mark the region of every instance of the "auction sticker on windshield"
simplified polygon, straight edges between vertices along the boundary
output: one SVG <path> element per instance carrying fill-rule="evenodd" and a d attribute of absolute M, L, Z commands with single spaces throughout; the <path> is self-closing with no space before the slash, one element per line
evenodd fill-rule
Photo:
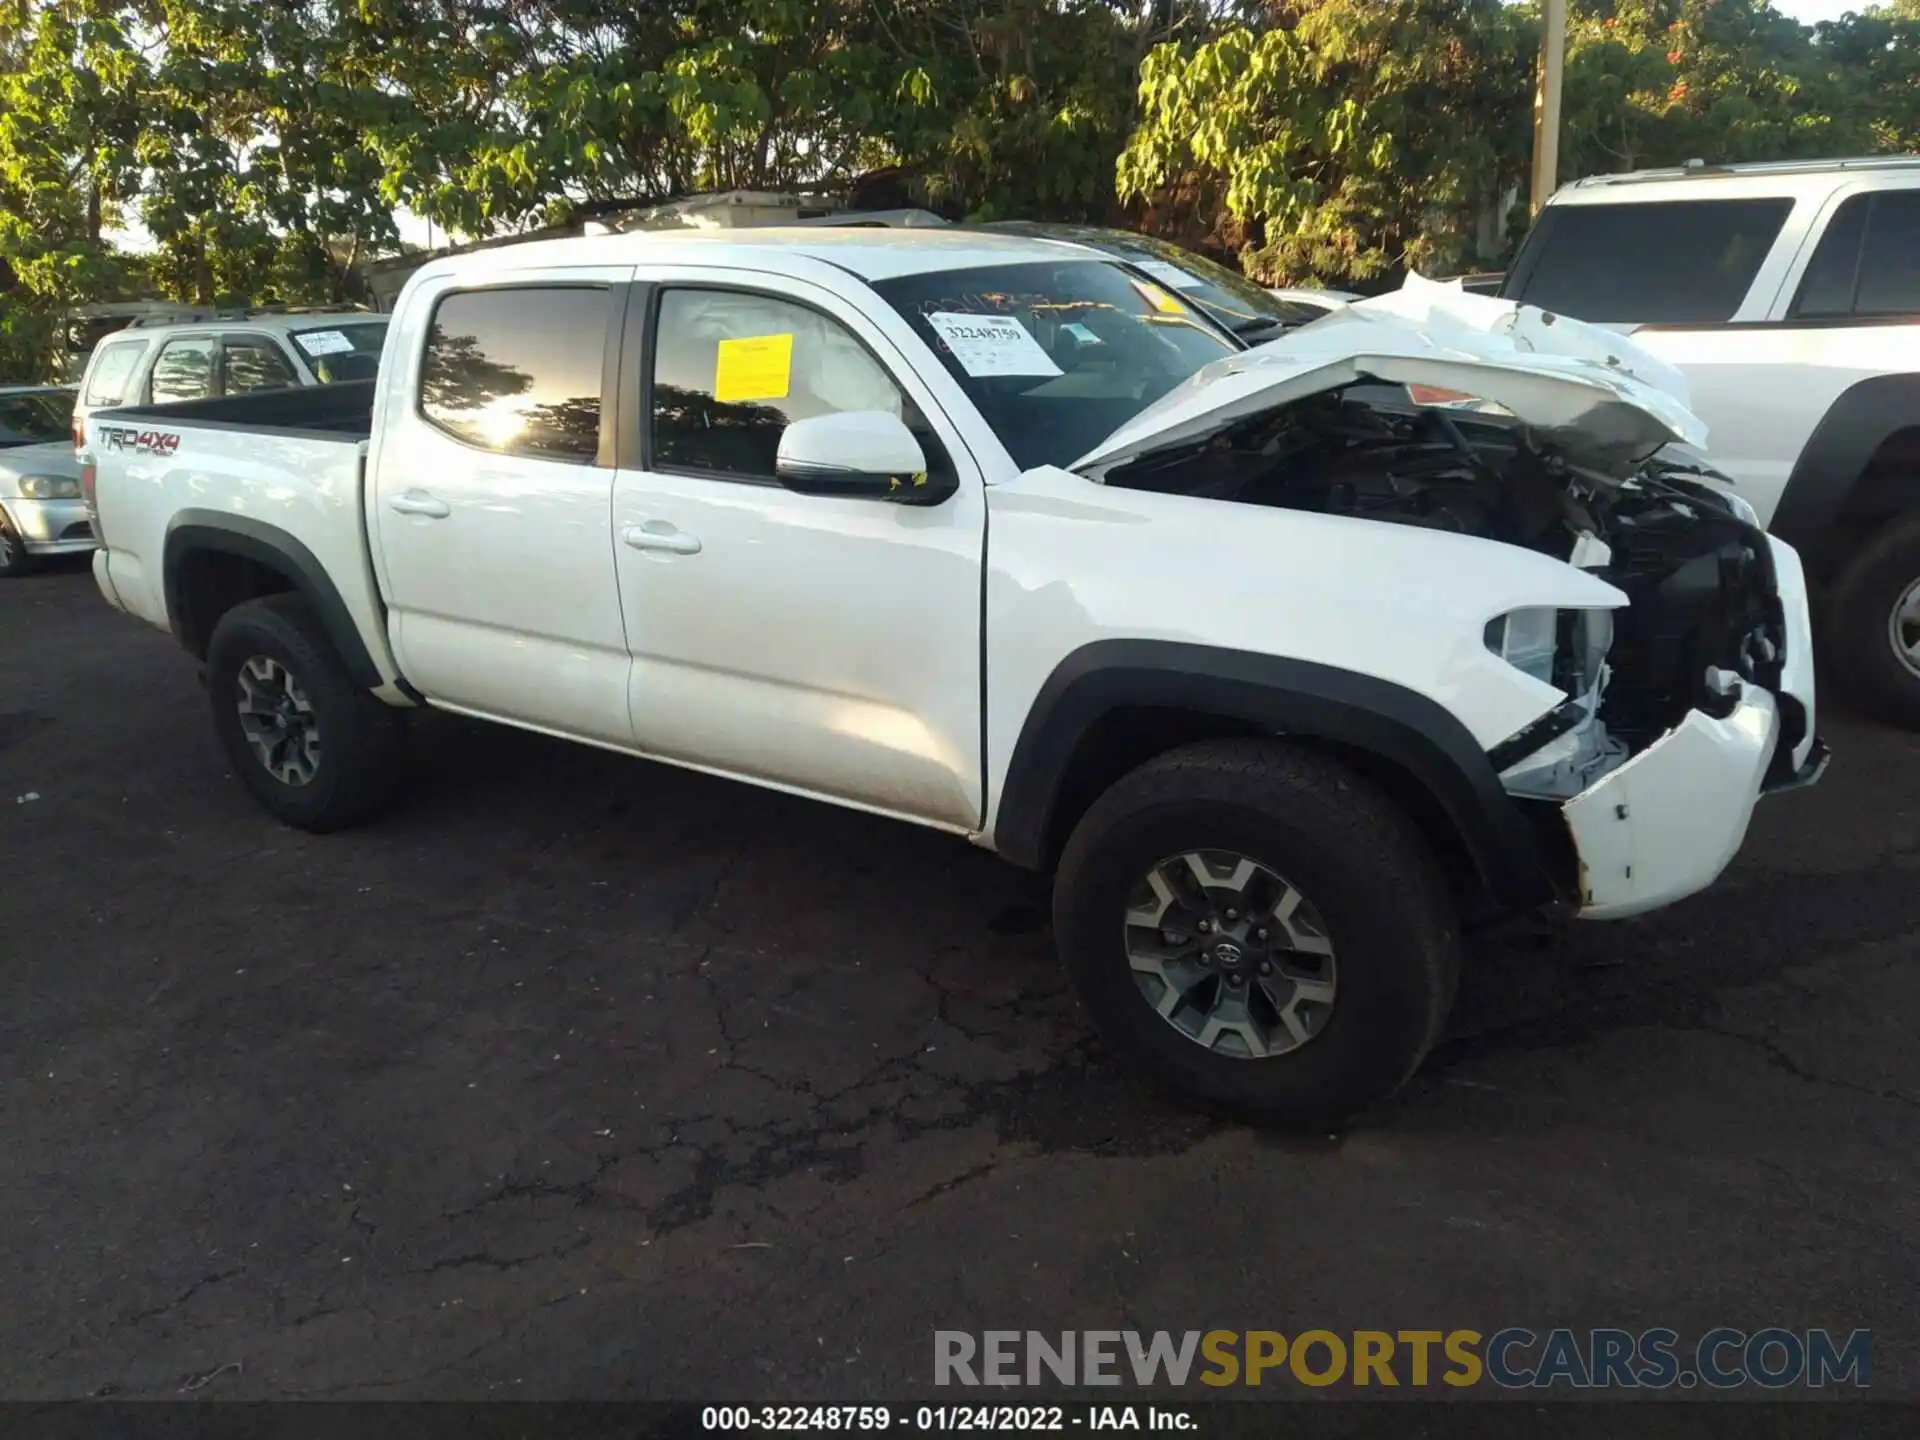
<path fill-rule="evenodd" d="M 1134 262 L 1137 268 L 1165 284 L 1181 290 L 1199 289 L 1205 283 L 1199 278 L 1171 263 L 1156 259 L 1142 259 Z"/>
<path fill-rule="evenodd" d="M 965 371 L 973 377 L 1004 376 L 1058 376 L 1064 373 L 1015 316 L 933 312 L 924 317 Z"/>
<path fill-rule="evenodd" d="M 309 356 L 320 356 L 352 351 L 354 346 L 347 336 L 336 330 L 302 332 L 292 337 Z"/>

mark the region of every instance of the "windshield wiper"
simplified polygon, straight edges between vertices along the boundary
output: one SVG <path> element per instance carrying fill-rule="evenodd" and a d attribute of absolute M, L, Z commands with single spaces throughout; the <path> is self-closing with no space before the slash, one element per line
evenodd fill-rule
<path fill-rule="evenodd" d="M 1282 318 L 1274 316 L 1259 316 L 1232 323 L 1230 329 L 1235 336 L 1243 339 L 1272 329 L 1284 329 L 1291 328 L 1290 322 Z"/>

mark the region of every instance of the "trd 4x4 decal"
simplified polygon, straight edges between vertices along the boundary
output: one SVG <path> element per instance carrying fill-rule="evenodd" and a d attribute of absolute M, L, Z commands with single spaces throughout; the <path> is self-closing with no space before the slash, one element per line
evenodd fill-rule
<path fill-rule="evenodd" d="M 180 441 L 179 434 L 152 430 L 143 431 L 128 427 L 102 426 L 100 432 L 103 447 L 107 450 L 120 452 L 131 451 L 141 454 L 171 455 L 177 451 Z"/>

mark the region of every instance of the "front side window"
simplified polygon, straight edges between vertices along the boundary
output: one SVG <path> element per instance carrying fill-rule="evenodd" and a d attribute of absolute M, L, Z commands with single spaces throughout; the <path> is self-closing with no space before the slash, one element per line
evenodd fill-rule
<path fill-rule="evenodd" d="M 329 326 L 318 326 L 290 332 L 290 339 L 304 357 L 320 384 L 327 385 L 376 378 L 387 333 L 387 321 L 342 321 Z"/>
<path fill-rule="evenodd" d="M 151 402 L 158 404 L 201 399 L 213 393 L 215 341 L 208 336 L 172 340 L 165 345 L 156 361 L 151 381 Z"/>
<path fill-rule="evenodd" d="M 223 344 L 221 362 L 223 394 L 233 396 L 260 390 L 296 387 L 300 382 L 287 357 L 272 342 L 256 338 L 228 337 Z"/>
<path fill-rule="evenodd" d="M 1793 206 L 1788 198 L 1549 205 L 1516 259 L 1505 297 L 1593 323 L 1696 324 L 1729 321 L 1738 310 Z"/>
<path fill-rule="evenodd" d="M 421 364 L 420 411 L 431 424 L 467 444 L 496 452 L 575 462 L 592 462 L 599 451 L 603 349 L 611 307 L 609 290 L 595 286 L 531 285 L 447 294 L 435 308 Z"/>
<path fill-rule="evenodd" d="M 875 288 L 934 350 L 1022 470 L 1045 464 L 1067 466 L 1204 365 L 1240 352 L 1234 341 L 1196 313 L 1169 287 L 1135 277 L 1113 262 L 1077 260 L 1035 262 L 913 275 L 875 283 Z"/>
<path fill-rule="evenodd" d="M 884 411 L 916 424 L 905 397 L 886 370 L 843 325 L 806 306 L 764 295 L 717 289 L 668 290 L 660 298 L 649 409 L 652 462 L 657 465 L 752 479 L 772 479 L 782 431 L 795 420 L 848 411 Z"/>
<path fill-rule="evenodd" d="M 87 378 L 85 404 L 96 407 L 109 407 L 121 404 L 126 397 L 127 385 L 147 347 L 145 341 L 123 341 L 103 345 L 96 357 Z"/>

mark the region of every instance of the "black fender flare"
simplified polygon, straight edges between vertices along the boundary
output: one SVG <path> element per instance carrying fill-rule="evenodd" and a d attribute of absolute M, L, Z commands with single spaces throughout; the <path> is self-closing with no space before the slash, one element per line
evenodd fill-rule
<path fill-rule="evenodd" d="M 1091 643 L 1066 656 L 1040 688 L 1011 756 L 995 818 L 993 848 L 1011 862 L 1038 870 L 1049 866 L 1061 782 L 1081 740 L 1104 715 L 1124 706 L 1182 711 L 1251 724 L 1271 734 L 1301 736 L 1367 752 L 1409 775 L 1426 789 L 1455 830 L 1489 896 L 1504 908 L 1523 909 L 1554 898 L 1556 891 L 1540 834 L 1501 785 L 1488 755 L 1458 718 L 1430 698 L 1387 680 L 1314 662 L 1176 642 L 1117 640 Z"/>
<path fill-rule="evenodd" d="M 325 568 L 302 542 L 282 529 L 252 518 L 215 511 L 189 509 L 178 512 L 169 523 L 163 551 L 163 587 L 171 629 L 183 645 L 203 656 L 207 636 L 191 637 L 183 629 L 185 562 L 195 553 L 218 552 L 251 560 L 284 575 L 321 624 L 356 683 L 372 690 L 386 684 L 337 588 Z"/>
<path fill-rule="evenodd" d="M 1768 529 L 1803 553 L 1810 552 L 1844 510 L 1871 457 L 1884 441 L 1899 430 L 1920 427 L 1920 374 L 1905 373 L 1875 376 L 1858 382 L 1839 395 L 1818 424 L 1797 459 Z M 1920 503 L 1920 485 L 1916 485 L 1914 499 Z"/>

